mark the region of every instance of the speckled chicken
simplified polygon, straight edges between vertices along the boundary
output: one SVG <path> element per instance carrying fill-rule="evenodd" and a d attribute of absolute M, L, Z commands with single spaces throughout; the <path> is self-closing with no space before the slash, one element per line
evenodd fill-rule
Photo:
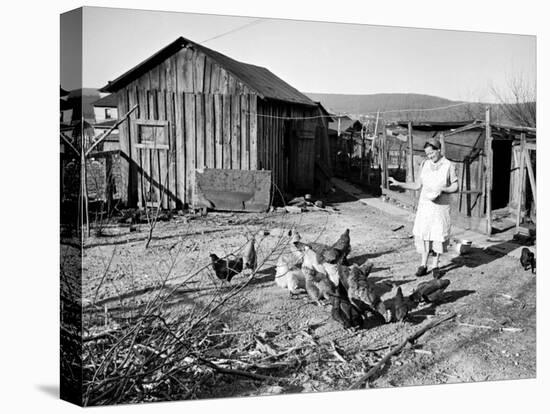
<path fill-rule="evenodd" d="M 417 287 L 409 297 L 410 300 L 415 303 L 425 302 L 430 303 L 438 302 L 442 299 L 444 290 L 449 286 L 451 280 L 445 279 L 434 279 L 430 281 L 420 283 Z"/>
<path fill-rule="evenodd" d="M 248 269 L 255 270 L 257 266 L 257 255 L 255 249 L 255 239 L 251 238 L 244 247 L 243 252 L 243 266 Z"/>
<path fill-rule="evenodd" d="M 304 249 L 300 246 L 304 244 L 318 254 L 322 262 L 326 262 L 335 264 L 338 263 L 342 263 L 345 258 L 346 260 L 350 250 L 350 246 L 349 229 L 347 229 L 340 237 L 334 245 L 330 246 L 322 243 L 312 242 L 307 242 L 309 243 L 302 242 L 300 234 L 294 230 L 292 241 L 297 246 L 300 251 Z"/>
<path fill-rule="evenodd" d="M 368 276 L 372 268 L 372 264 L 367 264 L 360 267 L 355 264 L 349 267 L 341 265 L 339 267 L 340 280 L 346 289 L 351 303 L 357 307 L 362 313 L 371 312 L 382 319 L 386 322 L 390 322 L 391 318 L 391 311 L 387 309 L 378 292 L 374 282 L 369 280 Z"/>
<path fill-rule="evenodd" d="M 333 283 L 329 280 L 327 276 L 310 267 L 302 266 L 302 271 L 305 277 L 305 288 L 310 298 L 315 302 L 320 305 L 320 300 L 325 299 L 330 302 L 336 294 L 336 288 Z"/>
<path fill-rule="evenodd" d="M 212 265 L 216 275 L 219 279 L 225 281 L 230 282 L 233 277 L 238 274 L 242 272 L 243 268 L 243 258 L 241 257 L 237 259 L 221 259 L 215 254 L 210 254 Z"/>

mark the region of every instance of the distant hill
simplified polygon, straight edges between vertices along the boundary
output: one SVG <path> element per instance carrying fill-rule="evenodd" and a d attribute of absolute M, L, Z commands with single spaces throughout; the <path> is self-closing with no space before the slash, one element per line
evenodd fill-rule
<path fill-rule="evenodd" d="M 366 114 L 375 115 L 378 110 L 382 112 L 388 111 L 405 110 L 396 112 L 385 112 L 382 117 L 387 121 L 467 121 L 485 118 L 485 108 L 488 104 L 492 109 L 492 117 L 494 122 L 505 123 L 511 123 L 504 115 L 497 104 L 490 104 L 470 102 L 455 101 L 435 96 L 410 93 L 387 93 L 363 95 L 310 93 L 304 92 L 312 100 L 320 102 L 328 111 L 336 113 L 345 113 L 357 116 Z M 422 109 L 440 108 L 444 109 L 425 111 L 418 111 Z"/>

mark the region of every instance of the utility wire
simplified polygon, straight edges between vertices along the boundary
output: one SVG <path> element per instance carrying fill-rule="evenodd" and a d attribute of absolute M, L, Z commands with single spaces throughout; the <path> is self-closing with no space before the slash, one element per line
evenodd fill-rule
<path fill-rule="evenodd" d="M 333 118 L 341 116 L 348 115 L 347 113 L 340 113 L 332 115 L 321 115 L 305 117 L 274 116 L 270 115 L 259 114 L 248 112 L 249 115 L 257 115 L 258 117 L 274 119 L 295 120 L 321 119 L 324 118 Z M 383 111 L 380 111 L 379 114 L 395 113 L 404 112 L 424 112 L 445 109 L 466 105 L 469 105 L 473 103 L 464 102 L 456 104 L 438 107 L 431 108 L 407 109 L 399 109 Z M 377 112 L 368 112 L 359 115 L 371 115 L 377 114 Z"/>
<path fill-rule="evenodd" d="M 212 40 L 217 39 L 232 33 L 239 31 L 243 29 L 260 23 L 263 22 L 263 19 L 257 19 L 244 25 L 233 29 L 205 40 L 201 42 L 199 42 L 199 44 L 203 44 Z"/>

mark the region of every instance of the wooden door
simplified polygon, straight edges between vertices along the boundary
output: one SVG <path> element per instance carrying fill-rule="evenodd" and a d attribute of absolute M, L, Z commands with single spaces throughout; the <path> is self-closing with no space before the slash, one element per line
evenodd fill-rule
<path fill-rule="evenodd" d="M 296 191 L 313 191 L 315 152 L 315 136 L 314 131 L 301 129 L 302 130 L 295 130 L 290 140 L 291 144 L 289 180 L 292 189 Z"/>
<path fill-rule="evenodd" d="M 132 124 L 137 141 L 136 148 L 136 157 L 135 161 L 137 165 L 138 174 L 138 202 L 140 207 L 157 207 L 168 208 L 168 184 L 170 160 L 169 159 L 169 125 L 168 121 L 156 121 L 136 119 Z"/>

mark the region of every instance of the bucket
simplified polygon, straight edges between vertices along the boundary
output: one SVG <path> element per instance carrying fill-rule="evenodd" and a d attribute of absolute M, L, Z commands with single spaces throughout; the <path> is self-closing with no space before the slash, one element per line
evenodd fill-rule
<path fill-rule="evenodd" d="M 459 255 L 463 255 L 468 253 L 470 251 L 472 243 L 472 241 L 468 240 L 459 240 L 456 246 L 456 250 Z"/>

